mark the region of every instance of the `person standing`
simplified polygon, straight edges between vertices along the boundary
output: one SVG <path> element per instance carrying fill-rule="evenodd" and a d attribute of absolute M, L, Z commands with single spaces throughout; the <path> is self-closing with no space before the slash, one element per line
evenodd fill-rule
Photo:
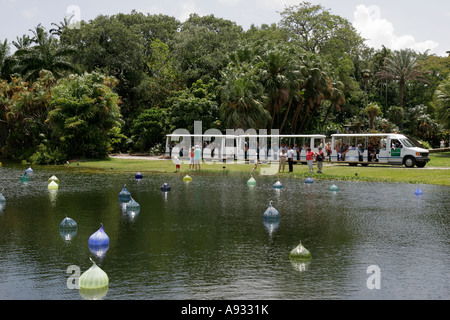
<path fill-rule="evenodd" d="M 293 172 L 293 168 L 294 154 L 295 153 L 291 146 L 288 147 L 287 156 L 288 162 L 289 172 Z"/>
<path fill-rule="evenodd" d="M 320 148 L 319 146 L 318 151 L 316 154 L 316 160 L 318 169 L 317 173 L 322 173 L 323 164 L 325 156 L 323 151 L 321 147 Z"/>
<path fill-rule="evenodd" d="M 281 168 L 283 173 L 285 169 L 285 164 L 287 156 L 286 151 L 285 149 L 281 149 L 280 157 L 279 168 L 278 172 L 279 172 L 280 174 Z"/>
<path fill-rule="evenodd" d="M 198 145 L 197 145 L 195 149 L 194 150 L 194 160 L 195 170 L 200 170 L 201 160 L 201 155 L 202 151 Z"/>
<path fill-rule="evenodd" d="M 306 159 L 309 171 L 309 173 L 313 173 L 313 165 L 314 157 L 315 153 L 312 151 L 310 147 L 308 147 L 307 150 L 306 155 Z"/>
<path fill-rule="evenodd" d="M 190 154 L 190 158 L 189 171 L 194 170 L 194 147 L 191 147 Z"/>

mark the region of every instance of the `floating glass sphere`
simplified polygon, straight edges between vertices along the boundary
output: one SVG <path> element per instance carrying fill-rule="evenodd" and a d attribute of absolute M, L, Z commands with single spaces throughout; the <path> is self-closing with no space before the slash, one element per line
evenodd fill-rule
<path fill-rule="evenodd" d="M 339 191 L 339 188 L 334 184 L 328 189 L 331 191 Z"/>
<path fill-rule="evenodd" d="M 139 180 L 143 178 L 143 176 L 140 172 L 136 173 L 135 178 L 135 179 Z"/>
<path fill-rule="evenodd" d="M 30 166 L 28 169 L 27 168 L 25 172 L 29 175 L 32 175 L 34 172 L 32 168 Z"/>
<path fill-rule="evenodd" d="M 249 186 L 253 186 L 256 185 L 256 181 L 253 177 L 253 176 L 247 181 L 247 185 Z"/>
<path fill-rule="evenodd" d="M 77 223 L 72 219 L 67 217 L 60 223 L 59 230 L 59 231 L 61 235 L 64 239 L 68 241 L 70 240 L 76 235 L 77 231 Z"/>
<path fill-rule="evenodd" d="M 93 265 L 79 277 L 79 289 L 96 289 L 108 287 L 109 283 L 109 279 L 107 274 L 103 270 L 97 266 L 95 262 L 91 259 Z"/>
<path fill-rule="evenodd" d="M 170 191 L 171 189 L 170 185 L 167 183 L 165 183 L 160 187 L 161 191 L 166 192 Z"/>
<path fill-rule="evenodd" d="M 187 175 L 183 177 L 183 181 L 187 182 L 192 181 L 192 177 L 191 177 L 188 175 Z"/>
<path fill-rule="evenodd" d="M 422 189 L 421 191 L 420 188 L 417 188 L 415 192 L 413 193 L 416 195 L 423 195 Z"/>
<path fill-rule="evenodd" d="M 280 215 L 277 209 L 275 209 L 272 205 L 272 201 L 270 201 L 269 204 L 268 208 L 266 210 L 263 215 L 263 219 L 266 220 L 276 220 L 280 219 Z"/>
<path fill-rule="evenodd" d="M 300 243 L 300 244 L 292 250 L 291 251 L 289 257 L 293 260 L 307 260 L 311 259 L 311 253 L 301 244 L 301 240 Z"/>
<path fill-rule="evenodd" d="M 280 181 L 277 181 L 273 186 L 273 188 L 280 189 L 282 188 L 282 185 Z"/>
<path fill-rule="evenodd" d="M 130 201 L 131 200 L 131 196 L 130 192 L 126 189 L 126 185 L 125 184 L 123 188 L 119 193 L 119 202 L 122 203 L 126 203 Z"/>
<path fill-rule="evenodd" d="M 308 177 L 305 179 L 305 183 L 313 183 L 313 182 L 312 178 Z"/>
<path fill-rule="evenodd" d="M 51 190 L 58 190 L 59 186 L 55 181 L 51 181 L 48 185 L 48 189 Z"/>

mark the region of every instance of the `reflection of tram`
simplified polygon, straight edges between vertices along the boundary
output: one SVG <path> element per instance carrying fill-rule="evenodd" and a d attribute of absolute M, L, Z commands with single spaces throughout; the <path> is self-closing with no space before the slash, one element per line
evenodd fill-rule
<path fill-rule="evenodd" d="M 242 134 L 238 135 L 204 134 L 175 133 L 167 135 L 166 146 L 166 156 L 178 156 L 183 160 L 188 160 L 191 147 L 197 146 L 201 148 L 203 160 L 208 162 L 241 161 L 252 159 L 257 154 L 260 162 L 265 163 L 278 160 L 281 147 L 294 146 L 294 161 L 306 163 L 306 148 L 308 147 L 316 153 L 321 146 L 326 156 L 325 135 L 274 135 Z M 386 133 L 382 134 L 331 134 L 331 162 L 346 163 L 353 165 L 360 164 L 364 166 L 374 163 L 404 165 L 408 167 L 424 167 L 429 160 L 429 150 L 417 147 L 409 138 L 401 134 Z"/>
<path fill-rule="evenodd" d="M 418 167 L 424 167 L 429 160 L 429 151 L 425 149 L 417 147 L 412 141 L 402 134 L 396 134 L 391 133 L 387 134 L 335 134 L 331 135 L 332 140 L 331 145 L 332 152 L 331 157 L 332 162 L 338 161 L 354 165 L 360 164 L 366 166 L 371 163 L 404 165 L 407 167 L 412 167 L 415 165 Z"/>

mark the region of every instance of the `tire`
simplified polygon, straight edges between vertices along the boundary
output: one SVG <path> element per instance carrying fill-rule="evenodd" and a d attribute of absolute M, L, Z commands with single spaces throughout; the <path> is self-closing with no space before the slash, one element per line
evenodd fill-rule
<path fill-rule="evenodd" d="M 404 158 L 403 163 L 405 166 L 405 167 L 409 168 L 413 168 L 416 163 L 416 162 L 415 158 L 409 156 Z"/>
<path fill-rule="evenodd" d="M 416 166 L 419 168 L 421 168 L 425 167 L 426 163 L 427 162 L 416 162 Z"/>

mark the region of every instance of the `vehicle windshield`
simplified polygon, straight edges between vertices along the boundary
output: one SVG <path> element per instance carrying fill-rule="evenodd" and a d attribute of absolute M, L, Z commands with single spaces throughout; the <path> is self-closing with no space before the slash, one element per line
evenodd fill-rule
<path fill-rule="evenodd" d="M 416 147 L 416 145 L 410 140 L 406 138 L 402 139 L 400 139 L 400 143 L 401 142 L 403 146 L 408 147 Z"/>

